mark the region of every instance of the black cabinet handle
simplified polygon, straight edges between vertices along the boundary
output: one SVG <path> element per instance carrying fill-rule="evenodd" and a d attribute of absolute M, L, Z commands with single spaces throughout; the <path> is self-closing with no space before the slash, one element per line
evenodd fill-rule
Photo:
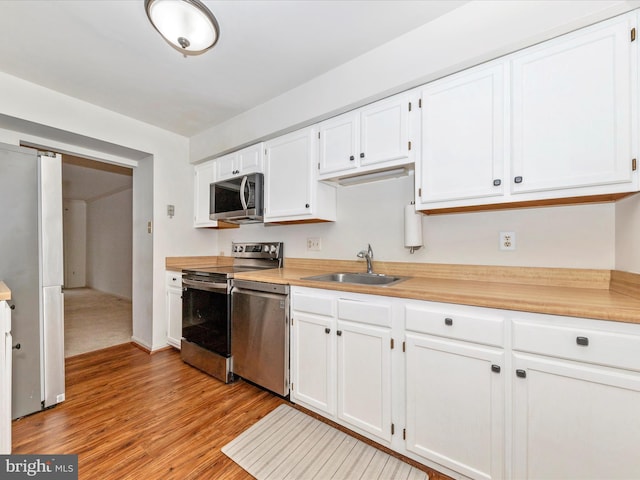
<path fill-rule="evenodd" d="M 19 350 L 21 349 L 21 344 L 19 343 L 17 344 L 16 345 L 12 347 L 12 349 Z"/>
<path fill-rule="evenodd" d="M 501 179 L 494 179 L 493 181 L 493 185 L 496 186 L 500 186 L 501 184 Z"/>
<path fill-rule="evenodd" d="M 11 310 L 15 310 L 16 306 L 15 308 L 15 304 L 10 304 L 9 307 Z"/>
<path fill-rule="evenodd" d="M 589 344 L 589 339 L 586 337 L 580 337 L 580 336 L 576 338 L 576 341 L 577 345 L 584 346 L 588 346 Z"/>
<path fill-rule="evenodd" d="M 517 377 L 522 378 L 526 378 L 526 371 L 521 369 L 517 369 L 516 372 Z"/>
<path fill-rule="evenodd" d="M 305 208 L 310 208 L 310 204 L 306 203 L 308 204 L 305 204 Z"/>
<path fill-rule="evenodd" d="M 329 334 L 331 330 L 329 329 L 331 328 L 326 327 L 325 329 L 325 333 L 328 334 Z"/>
<path fill-rule="evenodd" d="M 336 334 L 339 336 L 343 335 L 342 334 L 342 331 L 338 330 L 337 330 Z"/>
<path fill-rule="evenodd" d="M 350 161 L 354 161 L 355 159 L 355 158 L 352 154 L 349 158 Z"/>
<path fill-rule="evenodd" d="M 364 158 L 365 157 L 365 153 L 363 152 L 359 154 L 360 158 Z"/>
<path fill-rule="evenodd" d="M 491 367 L 492 372 L 499 373 L 501 372 L 501 367 L 498 365 L 493 364 Z"/>
<path fill-rule="evenodd" d="M 514 182 L 517 184 L 522 183 L 523 179 L 523 177 L 521 176 L 517 176 L 514 178 Z"/>
<path fill-rule="evenodd" d="M 451 318 L 445 318 L 444 321 L 445 325 L 449 326 L 453 325 L 453 319 Z"/>

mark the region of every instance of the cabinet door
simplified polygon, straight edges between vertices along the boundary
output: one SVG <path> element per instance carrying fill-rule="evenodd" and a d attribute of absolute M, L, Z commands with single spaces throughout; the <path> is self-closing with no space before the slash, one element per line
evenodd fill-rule
<path fill-rule="evenodd" d="M 631 23 L 635 17 L 627 15 L 559 38 L 526 50 L 512 60 L 513 84 L 512 176 L 510 180 L 513 193 L 519 193 L 607 184 L 632 182 L 631 144 L 631 118 L 632 92 L 631 58 L 635 43 L 630 42 Z"/>
<path fill-rule="evenodd" d="M 11 376 L 12 366 L 12 337 L 10 331 L 10 308 L 5 300 L 0 303 L 0 455 L 7 455 L 11 453 L 11 388 L 12 380 Z"/>
<path fill-rule="evenodd" d="M 214 161 L 216 170 L 215 177 L 218 180 L 222 180 L 233 177 L 239 174 L 238 165 L 238 156 L 237 151 L 233 153 L 229 154 L 218 158 Z"/>
<path fill-rule="evenodd" d="M 472 478 L 491 479 L 504 477 L 504 394 L 503 352 L 498 349 L 409 333 L 406 337 L 406 403 L 407 415 L 406 438 L 408 450 Z"/>
<path fill-rule="evenodd" d="M 360 109 L 360 150 L 358 154 L 360 165 L 364 166 L 389 161 L 409 158 L 409 103 L 407 95 L 398 95 L 385 100 L 379 101 Z"/>
<path fill-rule="evenodd" d="M 266 143 L 265 176 L 265 222 L 306 216 L 312 213 L 312 191 L 313 172 L 312 168 L 317 162 L 317 130 L 313 128 L 307 128 L 274 139 Z"/>
<path fill-rule="evenodd" d="M 299 403 L 321 412 L 334 416 L 336 409 L 335 398 L 336 394 L 335 389 L 336 378 L 335 373 L 336 366 L 335 337 L 335 323 L 333 319 L 304 314 L 294 311 L 291 329 L 291 368 L 292 380 L 291 397 L 293 402 Z"/>
<path fill-rule="evenodd" d="M 355 323 L 338 321 L 337 339 L 338 391 L 338 405 L 337 412 L 338 418 L 373 435 L 386 442 L 391 442 L 391 336 L 390 329 Z"/>
<path fill-rule="evenodd" d="M 472 69 L 427 85 L 422 91 L 422 160 L 415 170 L 421 191 L 420 201 L 424 203 L 498 196 L 503 194 L 505 140 L 505 119 L 504 110 L 506 93 L 504 86 L 504 66 L 501 61 L 490 65 Z"/>
<path fill-rule="evenodd" d="M 528 355 L 515 354 L 513 364 L 518 374 L 513 377 L 514 458 L 513 477 L 521 479 L 625 479 L 638 478 L 640 470 L 640 456 L 636 450 L 640 437 L 640 375 L 628 371 L 612 369 L 585 364 Z"/>
<path fill-rule="evenodd" d="M 237 152 L 237 164 L 238 173 L 243 175 L 258 172 L 263 172 L 264 144 L 260 143 L 243 149 Z"/>
<path fill-rule="evenodd" d="M 168 287 L 166 292 L 167 330 L 167 342 L 171 345 L 177 348 L 181 348 L 182 328 L 182 288 Z"/>
<path fill-rule="evenodd" d="M 319 152 L 319 174 L 338 172 L 352 169 L 357 167 L 359 163 L 357 156 L 358 152 L 359 138 L 359 125 L 357 113 L 350 112 L 322 122 L 319 126 L 320 143 Z"/>
<path fill-rule="evenodd" d="M 209 216 L 210 212 L 210 185 L 215 179 L 215 175 L 216 161 L 211 161 L 194 166 L 194 227 L 205 227 L 216 226 L 217 222 L 210 220 Z"/>

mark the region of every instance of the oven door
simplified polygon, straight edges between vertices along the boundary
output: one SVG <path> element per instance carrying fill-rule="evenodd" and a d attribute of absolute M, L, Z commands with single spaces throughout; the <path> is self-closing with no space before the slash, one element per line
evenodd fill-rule
<path fill-rule="evenodd" d="M 230 318 L 230 296 L 226 281 L 218 283 L 200 281 L 183 278 L 182 335 L 185 339 L 219 355 L 226 357 L 231 357 Z"/>

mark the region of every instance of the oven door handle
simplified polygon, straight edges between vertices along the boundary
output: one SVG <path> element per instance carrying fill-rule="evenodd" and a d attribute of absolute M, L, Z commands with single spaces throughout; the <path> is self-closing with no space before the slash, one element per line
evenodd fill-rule
<path fill-rule="evenodd" d="M 216 292 L 226 294 L 227 292 L 227 282 L 219 283 L 199 281 L 195 281 L 183 278 L 182 283 L 183 287 L 212 292 Z"/>

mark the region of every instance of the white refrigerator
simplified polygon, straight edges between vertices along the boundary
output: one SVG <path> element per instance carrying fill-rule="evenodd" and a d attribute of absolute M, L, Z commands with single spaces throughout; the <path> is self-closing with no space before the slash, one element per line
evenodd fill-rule
<path fill-rule="evenodd" d="M 11 288 L 13 305 L 12 316 L 12 418 L 18 418 L 51 406 L 65 399 L 64 352 L 64 313 L 62 284 L 63 280 L 62 195 L 61 161 L 60 156 L 41 154 L 32 149 L 0 144 L 0 252 L 0 278 Z"/>

